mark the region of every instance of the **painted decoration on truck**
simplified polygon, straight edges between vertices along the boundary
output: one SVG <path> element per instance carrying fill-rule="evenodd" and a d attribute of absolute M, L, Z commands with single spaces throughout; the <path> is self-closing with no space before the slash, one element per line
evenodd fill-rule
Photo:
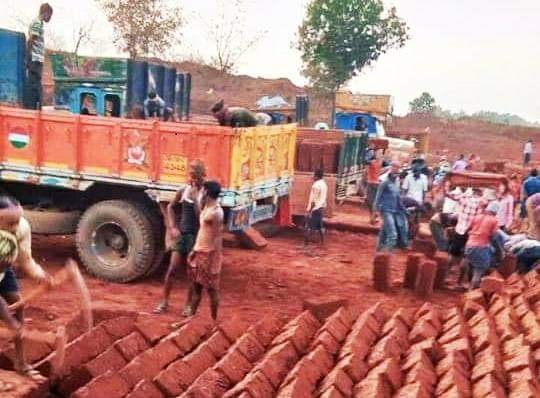
<path fill-rule="evenodd" d="M 127 160 L 126 158 L 127 163 L 137 166 L 147 166 L 146 159 L 146 147 L 148 142 L 148 138 L 142 136 L 138 130 L 133 130 L 128 133 L 128 139 Z"/>
<path fill-rule="evenodd" d="M 187 177 L 188 173 L 188 161 L 186 157 L 178 154 L 165 153 L 161 155 L 162 169 L 164 174 L 176 176 L 182 179 Z"/>
<path fill-rule="evenodd" d="M 9 133 L 8 135 L 8 139 L 11 146 L 17 149 L 23 149 L 29 145 L 30 141 L 30 135 L 26 132 L 21 130 L 19 131 L 14 131 Z"/>
<path fill-rule="evenodd" d="M 65 53 L 51 54 L 52 68 L 54 79 L 60 79 L 65 78 L 87 80 L 120 80 L 127 81 L 128 61 L 124 59 L 92 57 L 78 56 L 74 54 Z"/>
<path fill-rule="evenodd" d="M 272 184 L 277 180 L 290 177 L 292 173 L 292 166 L 294 162 L 296 129 L 294 125 L 284 126 L 261 126 L 236 130 L 232 150 L 231 186 L 237 189 L 246 189 L 253 184 L 265 186 Z"/>

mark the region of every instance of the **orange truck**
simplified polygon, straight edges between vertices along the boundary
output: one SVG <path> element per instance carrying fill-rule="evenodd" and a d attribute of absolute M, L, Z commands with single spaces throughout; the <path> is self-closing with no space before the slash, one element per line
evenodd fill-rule
<path fill-rule="evenodd" d="M 54 111 L 36 111 L 0 106 L 0 187 L 21 200 L 35 232 L 54 234 L 76 234 L 77 249 L 83 263 L 92 274 L 110 281 L 127 282 L 148 274 L 160 264 L 164 253 L 164 229 L 159 207 L 170 201 L 178 190 L 183 189 L 188 182 L 188 166 L 193 159 L 201 159 L 206 166 L 208 178 L 218 180 L 224 188 L 221 201 L 226 213 L 227 230 L 240 231 L 259 221 L 274 218 L 281 204 L 287 204 L 294 171 L 296 124 L 236 129 L 209 124 L 186 122 L 177 123 L 107 117 L 84 116 Z"/>

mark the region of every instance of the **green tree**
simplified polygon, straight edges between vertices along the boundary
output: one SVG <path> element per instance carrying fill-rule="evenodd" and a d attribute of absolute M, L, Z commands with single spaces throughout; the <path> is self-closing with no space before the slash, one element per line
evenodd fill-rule
<path fill-rule="evenodd" d="M 348 81 L 355 76 L 365 67 L 376 61 L 380 55 L 395 47 L 402 47 L 408 38 L 408 28 L 405 22 L 398 17 L 395 7 L 385 9 L 382 0 L 311 0 L 308 4 L 305 18 L 299 28 L 299 36 L 297 47 L 302 52 L 303 74 L 308 78 L 315 89 L 324 93 L 332 94 L 335 102 L 335 93 Z"/>
<path fill-rule="evenodd" d="M 115 30 L 114 42 L 119 49 L 128 53 L 131 58 L 161 54 L 175 42 L 179 29 L 183 23 L 181 8 L 168 6 L 164 0 L 96 0 L 104 11 Z"/>
<path fill-rule="evenodd" d="M 433 114 L 437 109 L 436 102 L 433 96 L 427 92 L 423 92 L 420 96 L 414 99 L 409 103 L 410 111 L 411 113 L 426 114 Z"/>

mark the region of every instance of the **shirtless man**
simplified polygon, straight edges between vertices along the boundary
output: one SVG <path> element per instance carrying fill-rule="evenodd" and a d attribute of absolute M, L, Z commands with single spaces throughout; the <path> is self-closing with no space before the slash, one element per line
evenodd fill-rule
<path fill-rule="evenodd" d="M 196 312 L 201 299 L 202 289 L 206 289 L 210 298 L 211 314 L 213 319 L 217 320 L 218 309 L 219 305 L 219 289 L 222 255 L 223 222 L 224 214 L 218 199 L 221 191 L 221 187 L 219 183 L 215 181 L 208 181 L 203 184 L 203 209 L 200 215 L 200 229 L 193 249 L 188 258 L 188 275 L 192 284 L 191 291 L 191 302 L 190 313 L 185 315 L 194 315 Z"/>
<path fill-rule="evenodd" d="M 23 343 L 24 307 L 18 308 L 13 316 L 8 308 L 9 305 L 21 300 L 18 284 L 15 273 L 15 269 L 20 268 L 29 276 L 43 283 L 52 283 L 52 277 L 43 270 L 40 265 L 35 262 L 31 254 L 31 231 L 28 222 L 22 215 L 22 209 L 17 201 L 3 194 L 0 198 L 0 236 L 2 241 L 11 241 L 15 238 L 15 248 L 14 255 L 9 258 L 0 258 L 0 319 L 6 323 L 9 328 L 17 332 L 14 340 L 16 353 L 14 367 L 20 373 L 32 377 L 37 376 L 38 372 L 32 370 L 25 360 Z"/>
<path fill-rule="evenodd" d="M 205 175 L 205 168 L 201 161 L 195 160 L 190 165 L 190 179 L 189 184 L 185 189 L 178 191 L 173 201 L 167 206 L 166 217 L 166 223 L 170 237 L 173 242 L 170 248 L 172 252 L 170 263 L 164 281 L 163 301 L 155 308 L 154 313 L 163 313 L 167 311 L 169 303 L 169 299 L 172 287 L 174 273 L 179 267 L 187 264 L 187 258 L 193 247 L 199 226 L 199 218 L 201 202 L 201 193 Z M 185 315 L 190 313 L 190 294 L 184 310 Z M 178 215 L 177 209 L 180 205 L 180 211 Z"/>

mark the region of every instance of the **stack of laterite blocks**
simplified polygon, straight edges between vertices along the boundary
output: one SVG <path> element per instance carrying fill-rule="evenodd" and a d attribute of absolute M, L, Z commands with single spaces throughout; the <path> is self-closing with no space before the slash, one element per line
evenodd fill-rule
<path fill-rule="evenodd" d="M 419 297 L 426 298 L 430 296 L 435 288 L 439 289 L 445 286 L 448 269 L 448 257 L 444 254 L 438 254 L 434 243 L 429 240 L 415 240 L 413 243 L 413 249 L 414 253 L 408 254 L 403 282 L 403 286 L 410 289 L 414 289 L 416 293 Z M 390 273 L 391 265 L 391 256 L 387 253 L 377 253 L 374 259 L 373 268 L 373 281 L 375 289 L 382 292 L 386 291 L 390 289 L 391 279 Z"/>
<path fill-rule="evenodd" d="M 540 333 L 540 277 L 535 271 L 524 276 L 512 275 L 493 293 L 479 289 L 464 295 L 462 304 L 442 309 L 428 303 L 418 307 L 386 312 L 379 303 L 361 313 L 342 307 L 325 318 L 315 316 L 308 310 L 289 320 L 269 314 L 250 327 L 233 320 L 214 327 L 205 319 L 195 318 L 187 321 L 175 331 L 159 317 L 124 315 L 103 321 L 90 331 L 72 340 L 66 353 L 67 374 L 49 379 L 53 393 L 60 397 L 153 398 L 171 397 L 290 398 L 320 397 L 329 398 L 356 397 L 362 398 L 457 397 L 491 397 L 530 398 L 539 397 Z M 53 353 L 38 365 L 46 375 Z M 47 395 L 32 395 L 37 398 Z"/>
<path fill-rule="evenodd" d="M 406 266 L 404 281 L 404 286 L 411 289 L 414 289 L 416 294 L 420 297 L 427 298 L 432 295 L 434 289 L 444 288 L 448 271 L 448 259 L 446 255 L 441 253 L 437 255 L 437 250 L 435 244 L 430 240 L 418 239 L 413 242 L 412 248 L 415 253 L 408 256 Z"/>

